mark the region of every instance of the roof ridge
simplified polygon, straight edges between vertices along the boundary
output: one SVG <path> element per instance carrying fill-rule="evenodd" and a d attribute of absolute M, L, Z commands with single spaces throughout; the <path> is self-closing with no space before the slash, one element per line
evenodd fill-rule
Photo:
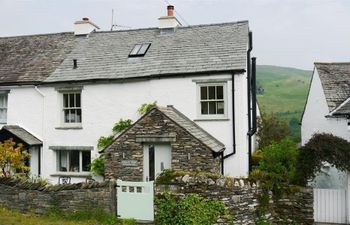
<path fill-rule="evenodd" d="M 217 144 L 224 146 L 222 147 L 226 146 L 212 135 L 205 130 L 196 123 L 190 119 L 181 112 L 174 107 L 175 106 L 169 105 L 166 107 L 162 107 L 168 109 L 170 108 L 171 109 L 180 116 L 184 119 L 194 124 L 194 126 L 202 131 L 207 135 L 211 137 L 213 140 L 217 142 Z"/>
<path fill-rule="evenodd" d="M 250 21 L 246 20 L 241 20 L 239 21 L 230 22 L 212 23 L 204 24 L 200 24 L 185 26 L 180 26 L 176 28 L 179 29 L 186 29 L 198 27 L 207 27 L 211 26 L 228 25 L 232 25 L 242 23 L 247 23 Z M 152 30 L 159 30 L 159 27 L 147 27 L 143 28 L 139 28 L 120 30 L 111 31 L 109 30 L 103 31 L 99 31 L 92 34 L 107 33 L 113 33 L 126 32 L 133 31 Z"/>
<path fill-rule="evenodd" d="M 45 36 L 50 36 L 62 34 L 74 34 L 74 32 L 70 32 L 66 31 L 68 32 L 60 32 L 50 33 L 34 34 L 28 34 L 13 36 L 6 36 L 0 37 L 0 39 L 18 38 L 29 37 Z"/>
<path fill-rule="evenodd" d="M 348 62 L 314 62 L 315 66 L 316 64 L 325 65 L 345 65 L 349 64 L 350 66 L 350 61 Z"/>

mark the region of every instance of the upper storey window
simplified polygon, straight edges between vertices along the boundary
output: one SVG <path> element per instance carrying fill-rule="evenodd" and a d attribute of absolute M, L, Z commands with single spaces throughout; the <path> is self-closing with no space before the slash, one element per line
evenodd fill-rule
<path fill-rule="evenodd" d="M 63 119 L 64 123 L 72 124 L 75 123 L 80 123 L 82 122 L 82 118 L 81 99 L 81 93 L 79 92 L 74 92 L 70 93 L 63 93 Z"/>
<path fill-rule="evenodd" d="M 151 44 L 152 43 L 142 43 L 140 44 L 136 44 L 132 50 L 129 55 L 129 57 L 141 57 L 145 55 Z"/>
<path fill-rule="evenodd" d="M 227 106 L 226 87 L 226 83 L 199 83 L 198 86 L 198 110 L 199 118 L 218 119 L 227 118 Z"/>

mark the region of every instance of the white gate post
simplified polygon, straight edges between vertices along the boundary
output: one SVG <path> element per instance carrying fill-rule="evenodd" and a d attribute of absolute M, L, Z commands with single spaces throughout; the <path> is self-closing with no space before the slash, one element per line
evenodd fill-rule
<path fill-rule="evenodd" d="M 348 171 L 347 182 L 346 194 L 347 202 L 347 223 L 350 224 L 350 171 Z"/>

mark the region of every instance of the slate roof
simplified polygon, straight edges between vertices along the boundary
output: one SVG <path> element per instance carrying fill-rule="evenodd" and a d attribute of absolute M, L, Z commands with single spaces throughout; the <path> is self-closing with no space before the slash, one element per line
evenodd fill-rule
<path fill-rule="evenodd" d="M 350 97 L 350 61 L 345 63 L 315 63 L 315 68 L 317 69 L 322 85 L 323 89 L 330 112 L 338 107 L 345 101 Z M 348 103 L 347 105 L 344 107 L 348 107 Z M 345 111 L 348 108 L 344 108 Z"/>
<path fill-rule="evenodd" d="M 157 107 L 158 111 L 159 110 L 181 127 L 183 128 L 200 141 L 211 149 L 212 151 L 217 152 L 221 152 L 225 150 L 225 148 L 224 144 L 219 141 L 199 126 L 193 121 L 191 120 L 179 111 L 172 106 L 167 106 L 169 107 Z"/>
<path fill-rule="evenodd" d="M 16 83 L 38 83 L 48 77 L 64 59 L 67 55 L 73 49 L 75 40 L 73 33 L 59 33 L 57 34 L 37 35 L 10 37 L 6 37 L 0 38 L 0 85 L 4 85 Z"/>
<path fill-rule="evenodd" d="M 150 78 L 154 76 L 159 76 L 180 75 L 194 73 L 207 73 L 229 71 L 243 72 L 246 68 L 246 56 L 249 30 L 248 21 L 239 21 L 241 22 L 179 27 L 174 34 L 165 34 L 161 35 L 159 28 L 154 28 L 92 33 L 87 37 L 77 38 L 78 44 L 57 69 L 44 82 L 59 82 L 93 80 L 127 79 L 134 78 Z M 151 45 L 144 57 L 136 58 L 127 58 L 135 44 L 151 42 Z M 78 69 L 73 69 L 73 59 L 77 59 L 78 65 Z"/>
<path fill-rule="evenodd" d="M 38 145 L 42 145 L 42 141 L 37 138 L 33 135 L 23 128 L 19 126 L 15 125 L 5 125 L 7 126 L 3 126 L 2 129 L 6 130 L 14 135 L 30 146 Z"/>

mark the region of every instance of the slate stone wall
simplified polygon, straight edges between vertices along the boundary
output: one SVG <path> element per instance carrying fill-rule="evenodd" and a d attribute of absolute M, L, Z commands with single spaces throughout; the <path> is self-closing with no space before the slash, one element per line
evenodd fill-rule
<path fill-rule="evenodd" d="M 184 129 L 169 119 L 156 109 L 149 114 L 140 119 L 137 123 L 123 134 L 109 147 L 104 151 L 106 162 L 106 178 L 111 178 L 129 181 L 143 181 L 143 142 L 137 142 L 137 135 L 149 135 L 162 137 L 167 136 L 176 138 L 176 141 L 170 142 L 172 154 L 171 166 L 173 170 L 200 171 L 213 172 L 220 173 L 220 157 L 214 157 L 213 152 L 206 146 L 196 139 Z M 189 153 L 191 157 L 187 157 Z"/>
<path fill-rule="evenodd" d="M 116 210 L 116 203 L 115 182 L 92 183 L 88 184 L 84 183 L 60 185 L 49 186 L 45 186 L 8 178 L 0 178 L 0 204 L 10 209 L 25 212 L 32 211 L 38 214 L 43 214 L 48 212 L 54 208 L 58 208 L 65 212 L 70 212 L 90 210 L 100 208 L 108 213 L 115 214 Z"/>
<path fill-rule="evenodd" d="M 256 224 L 259 218 L 259 202 L 258 198 L 262 195 L 262 190 L 255 184 L 243 179 L 219 178 L 210 178 L 202 176 L 195 176 L 185 175 L 174 179 L 168 184 L 158 185 L 156 189 L 156 195 L 160 195 L 165 192 L 169 192 L 176 197 L 184 197 L 190 193 L 196 193 L 203 197 L 211 199 L 216 199 L 224 202 L 229 213 L 233 219 L 233 224 L 238 224 L 251 225 Z M 314 223 L 313 216 L 313 191 L 309 188 L 300 188 L 278 199 L 273 199 L 270 193 L 268 206 L 263 216 L 271 223 L 277 225 L 284 224 L 312 225 Z M 216 224 L 229 224 L 229 221 L 221 217 Z"/>

